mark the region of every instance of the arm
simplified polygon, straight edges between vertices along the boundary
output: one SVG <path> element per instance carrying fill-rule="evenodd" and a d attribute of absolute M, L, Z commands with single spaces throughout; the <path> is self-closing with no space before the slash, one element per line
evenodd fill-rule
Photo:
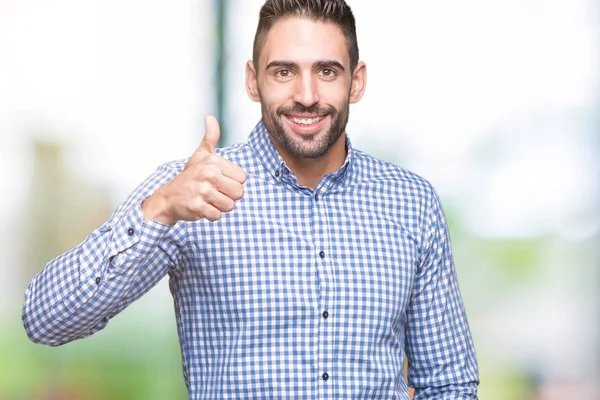
<path fill-rule="evenodd" d="M 51 261 L 32 281 L 26 293 L 22 318 L 27 333 L 32 341 L 55 346 L 90 335 L 104 328 L 110 319 L 158 283 L 170 269 L 178 265 L 182 249 L 186 244 L 186 228 L 182 221 L 195 221 L 205 218 L 213 222 L 221 217 L 221 213 L 231 211 L 235 201 L 242 197 L 246 174 L 240 167 L 212 153 L 221 134 L 215 117 L 206 117 L 206 134 L 200 146 L 188 160 L 182 172 L 166 163 L 136 189 L 105 224 L 90 234 L 81 244 Z"/>
<path fill-rule="evenodd" d="M 425 212 L 421 259 L 413 284 L 411 301 L 408 307 L 406 333 L 406 353 L 409 361 L 408 380 L 410 386 L 415 388 L 415 400 L 436 399 L 453 400 L 477 399 L 478 371 L 474 348 L 458 286 L 447 225 L 439 199 L 432 188 L 429 203 Z"/>
<path fill-rule="evenodd" d="M 150 220 L 144 221 L 141 203 L 161 186 L 175 177 L 177 172 L 166 165 L 156 171 L 130 195 L 105 224 L 91 233 L 82 243 L 51 261 L 33 279 L 25 295 L 22 318 L 26 332 L 33 342 L 57 346 L 76 339 L 88 336 L 104 328 L 110 319 L 158 283 L 166 274 L 169 268 L 176 266 L 185 234 L 182 224 L 169 225 Z"/>

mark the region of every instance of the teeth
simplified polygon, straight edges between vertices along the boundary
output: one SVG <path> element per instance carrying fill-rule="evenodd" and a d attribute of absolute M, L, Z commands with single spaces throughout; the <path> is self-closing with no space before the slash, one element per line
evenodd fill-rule
<path fill-rule="evenodd" d="M 305 118 L 300 118 L 294 117 L 290 119 L 295 123 L 299 124 L 308 125 L 314 124 L 320 122 L 325 117 Z"/>

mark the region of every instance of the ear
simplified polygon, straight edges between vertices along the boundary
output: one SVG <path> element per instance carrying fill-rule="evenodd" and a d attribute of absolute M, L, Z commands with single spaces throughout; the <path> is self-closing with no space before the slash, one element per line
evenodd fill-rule
<path fill-rule="evenodd" d="M 260 98 L 259 93 L 257 81 L 257 75 L 254 66 L 253 61 L 249 60 L 246 64 L 246 87 L 247 93 L 251 100 L 256 102 L 260 102 Z"/>
<path fill-rule="evenodd" d="M 366 88 L 367 78 L 367 71 L 366 64 L 362 61 L 357 64 L 352 75 L 352 85 L 349 98 L 350 103 L 357 103 L 362 97 L 364 93 Z"/>

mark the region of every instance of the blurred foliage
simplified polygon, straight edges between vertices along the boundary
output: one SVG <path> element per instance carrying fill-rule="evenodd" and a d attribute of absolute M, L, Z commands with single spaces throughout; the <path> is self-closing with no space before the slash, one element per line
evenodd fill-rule
<path fill-rule="evenodd" d="M 534 383 L 528 375 L 517 369 L 497 371 L 492 372 L 484 369 L 480 371 L 480 378 L 483 383 L 479 389 L 479 398 L 483 400 L 505 400 L 528 399 L 533 399 L 534 387 Z"/>
<path fill-rule="evenodd" d="M 0 400 L 124 400 L 139 399 L 150 400 L 187 398 L 174 320 L 167 322 L 172 329 L 157 329 L 150 324 L 162 324 L 164 317 L 151 322 L 149 317 L 144 324 L 139 318 L 127 319 L 127 315 L 145 313 L 140 310 L 128 310 L 111 322 L 110 333 L 101 332 L 89 338 L 53 348 L 34 344 L 28 340 L 23 330 L 16 328 L 2 331 L 0 341 Z"/>

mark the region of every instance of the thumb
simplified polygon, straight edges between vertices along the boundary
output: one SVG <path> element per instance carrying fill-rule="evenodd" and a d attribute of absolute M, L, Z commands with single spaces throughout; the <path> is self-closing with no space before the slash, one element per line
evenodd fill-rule
<path fill-rule="evenodd" d="M 220 129 L 218 121 L 214 116 L 210 115 L 205 117 L 205 135 L 199 147 L 201 149 L 210 153 L 213 153 L 216 147 L 220 137 Z"/>

